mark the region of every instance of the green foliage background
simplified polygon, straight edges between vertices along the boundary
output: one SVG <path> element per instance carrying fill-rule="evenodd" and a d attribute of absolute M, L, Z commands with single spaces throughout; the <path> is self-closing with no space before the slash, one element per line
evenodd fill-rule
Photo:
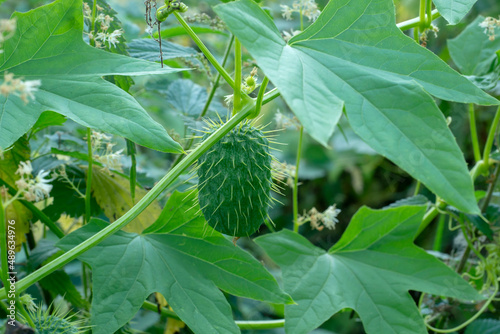
<path fill-rule="evenodd" d="M 304 227 L 301 234 L 318 248 L 327 249 L 337 242 L 355 213 L 364 205 L 373 208 L 382 208 L 396 201 L 412 195 L 416 185 L 414 180 L 405 172 L 391 162 L 378 155 L 357 136 L 345 121 L 340 120 L 341 130 L 337 127 L 328 143 L 333 149 L 327 149 L 307 135 L 304 139 L 300 173 L 299 212 L 314 207 L 322 211 L 334 203 L 342 209 L 336 229 L 319 231 Z M 182 138 L 190 133 L 188 126 L 193 126 L 190 110 L 199 108 L 199 103 L 207 98 L 205 93 L 207 68 L 193 55 L 191 64 L 198 65 L 198 70 L 171 74 L 160 77 L 134 78 L 136 84 L 130 90 L 143 108 L 148 111 L 155 121 L 172 130 L 170 134 L 173 138 Z M 500 3 L 495 0 L 479 0 L 464 20 L 455 26 L 448 26 L 443 18 L 436 20 L 440 31 L 437 37 L 430 36 L 427 47 L 454 68 L 460 67 L 451 60 L 448 40 L 454 38 L 480 13 L 485 16 L 500 13 Z M 40 131 L 32 142 L 32 150 L 37 150 L 45 140 L 51 141 L 53 147 L 61 148 L 61 143 L 71 149 L 77 148 L 82 151 L 85 143 L 75 139 L 84 137 L 85 129 L 73 121 L 67 121 L 64 127 L 54 127 Z M 473 161 L 468 125 L 466 105 L 438 100 L 438 106 L 446 117 L 452 117 L 450 128 L 470 165 Z M 123 23 L 128 42 L 144 36 L 143 0 L 115 0 L 109 2 Z M 138 162 L 141 172 L 137 179 L 143 186 L 150 187 L 174 162 L 175 157 L 139 147 Z M 283 307 L 230 296 L 229 300 L 236 317 L 242 319 L 265 319 L 272 315 L 283 315 Z M 364 333 L 356 316 L 348 312 L 341 312 L 325 322 L 317 333 L 340 333 L 351 334 Z M 276 229 L 291 228 L 292 216 L 291 190 L 286 188 L 284 197 L 279 199 L 285 204 L 273 208 L 270 214 L 276 224 Z M 290 129 L 281 132 L 277 140 L 285 144 L 276 154 L 280 160 L 294 164 L 297 144 L 297 131 Z M 163 329 L 157 315 L 140 311 L 132 324 L 135 328 L 151 333 L 161 333 Z M 50 2 L 46 1 L 6 0 L 0 7 L 0 17 L 9 17 L 14 10 L 25 11 Z M 477 107 L 479 142 L 485 142 L 494 107 Z M 398 22 L 414 17 L 418 10 L 418 1 L 410 0 L 396 1 Z M 279 1 L 266 1 L 266 5 L 272 9 L 279 31 L 299 28 L 297 20 L 291 22 L 281 19 Z M 277 109 L 286 114 L 291 114 L 287 105 L 280 99 L 264 107 L 262 123 L 274 122 L 273 115 Z M 204 40 L 220 60 L 226 37 L 214 32 L 213 34 L 203 34 Z M 434 226 L 432 225 L 417 239 L 416 244 L 427 249 L 432 249 L 434 240 Z M 174 84 L 179 86 L 175 90 L 197 91 L 198 95 L 174 103 L 169 87 Z M 228 112 L 222 102 L 224 93 L 231 94 L 227 90 L 219 92 L 210 112 L 224 114 Z M 249 240 L 244 240 L 242 246 L 263 260 L 271 263 L 258 246 Z M 185 1 L 189 6 L 211 13 L 210 6 L 219 3 L 214 1 Z M 455 234 L 445 230 L 442 252 L 451 251 Z M 193 47 L 188 36 L 180 34 L 170 40 L 188 47 Z M 190 184 L 181 179 L 167 190 L 170 194 L 175 190 L 185 190 Z M 172 58 L 164 62 L 174 68 L 184 67 L 187 63 Z M 174 35 L 177 23 L 171 19 L 162 26 Z M 77 277 L 79 267 L 68 265 L 66 271 L 73 280 Z M 457 324 L 472 311 L 466 308 L 455 314 Z M 58 141 L 53 136 L 57 130 L 68 136 L 67 140 Z M 486 190 L 488 182 L 481 176 L 478 183 Z M 422 192 L 433 202 L 433 194 L 424 188 Z M 281 330 L 266 330 L 257 333 L 280 333 Z M 500 204 L 500 197 L 495 195 L 491 203 Z M 250 72 L 253 66 L 248 63 L 244 70 Z M 38 170 L 42 167 L 51 161 L 41 161 Z M 268 233 L 267 228 L 261 228 L 261 234 Z M 194 51 L 182 49 L 185 55 Z M 120 142 L 118 147 L 125 147 L 125 142 Z M 328 1 L 318 1 L 322 6 Z M 76 286 L 81 286 L 82 282 L 76 281 Z M 53 216 L 57 216 L 59 212 L 52 212 Z M 178 81 L 188 79 L 189 83 Z"/>

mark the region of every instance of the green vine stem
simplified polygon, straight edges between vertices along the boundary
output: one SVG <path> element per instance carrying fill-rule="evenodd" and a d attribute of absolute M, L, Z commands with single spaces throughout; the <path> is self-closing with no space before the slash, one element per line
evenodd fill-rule
<path fill-rule="evenodd" d="M 86 183 L 85 202 L 85 219 L 84 224 L 89 222 L 91 217 L 91 196 L 92 174 L 93 163 L 92 144 L 92 136 L 91 138 L 92 133 L 91 128 L 87 128 L 87 136 L 88 158 L 88 166 Z"/>
<path fill-rule="evenodd" d="M 268 92 L 264 94 L 263 99 L 263 104 L 269 103 L 270 102 L 276 98 L 280 96 L 280 94 L 276 87 L 274 88 Z"/>
<path fill-rule="evenodd" d="M 464 251 L 456 268 L 456 272 L 460 274 L 462 273 L 468 260 L 471 250 L 471 249 L 468 244 L 466 248 Z"/>
<path fill-rule="evenodd" d="M 137 171 L 136 150 L 135 143 L 128 139 L 126 139 L 127 155 L 129 155 L 131 159 L 131 163 L 129 175 L 129 180 L 132 202 L 135 203 L 135 197 L 136 183 Z"/>
<path fill-rule="evenodd" d="M 417 196 L 419 194 L 421 186 L 421 182 L 417 180 L 417 181 L 414 192 L 413 196 Z"/>
<path fill-rule="evenodd" d="M 493 173 L 493 179 L 489 184 L 487 191 L 481 206 L 481 212 L 485 212 L 491 200 L 497 182 L 499 177 L 500 171 L 500 164 L 497 164 Z"/>
<path fill-rule="evenodd" d="M 420 0 L 419 9 L 419 28 L 420 32 L 424 32 L 425 28 L 427 27 L 426 8 L 426 2 L 429 0 Z"/>
<path fill-rule="evenodd" d="M 489 167 L 489 158 L 496 133 L 500 120 L 500 107 L 498 107 L 492 124 L 488 135 L 483 154 L 483 160 L 485 164 L 486 171 Z"/>
<path fill-rule="evenodd" d="M 299 137 L 297 149 L 297 155 L 295 173 L 294 177 L 293 194 L 293 218 L 294 226 L 293 230 L 298 233 L 300 224 L 299 225 L 298 216 L 298 183 L 299 165 L 301 157 L 301 153 L 303 134 L 303 127 L 301 124 L 299 131 Z"/>
<path fill-rule="evenodd" d="M 417 27 L 420 25 L 421 17 L 417 17 L 412 19 L 398 23 L 396 24 L 399 29 L 404 31 L 412 28 Z M 441 16 L 437 9 L 435 9 L 431 11 L 431 22 Z"/>
<path fill-rule="evenodd" d="M 485 259 L 477 249 L 475 248 L 473 243 L 467 233 L 467 229 L 464 223 L 462 222 L 460 222 L 460 226 L 463 234 L 468 246 L 468 248 L 472 250 L 477 257 L 481 262 L 485 263 L 486 260 Z M 461 272 L 460 270 L 459 274 Z"/>
<path fill-rule="evenodd" d="M 278 319 L 276 320 L 271 320 L 249 321 L 235 321 L 236 325 L 241 329 L 246 330 L 258 330 L 267 329 L 280 328 L 284 327 L 285 323 L 285 319 Z M 164 307 L 161 307 L 160 310 L 161 315 L 167 317 L 175 319 L 180 320 L 179 316 L 174 312 Z M 159 307 L 155 304 L 147 301 L 143 303 L 142 308 L 148 310 L 157 312 Z"/>
<path fill-rule="evenodd" d="M 49 274 L 58 269 L 101 242 L 124 227 L 143 211 L 175 180 L 205 152 L 251 113 L 255 106 L 253 100 L 249 100 L 253 102 L 246 104 L 240 112 L 233 117 L 196 148 L 177 165 L 173 168 L 130 210 L 117 220 L 91 237 L 32 273 L 16 283 L 16 291 L 19 293 L 25 290 L 30 286 Z M 6 298 L 6 291 L 3 287 L 0 291 L 0 299 Z"/>
<path fill-rule="evenodd" d="M 87 138 L 88 158 L 87 160 L 88 164 L 87 177 L 86 181 L 85 204 L 85 217 L 84 224 L 90 222 L 91 216 L 91 193 L 92 185 L 93 163 L 92 140 L 92 132 L 91 128 L 87 128 Z M 90 290 L 88 272 L 86 264 L 82 262 L 81 264 L 82 272 L 82 281 L 84 293 L 84 297 L 87 299 L 89 295 L 89 288 Z"/>
<path fill-rule="evenodd" d="M 474 106 L 471 102 L 469 105 L 469 116 L 470 126 L 471 138 L 473 149 L 474 156 L 475 160 L 476 163 L 480 161 L 481 159 L 480 147 L 479 146 L 477 131 L 475 113 Z"/>
<path fill-rule="evenodd" d="M 438 221 L 438 224 L 436 228 L 435 236 L 434 240 L 433 249 L 435 251 L 441 252 L 442 251 L 443 237 L 444 231 L 446 227 L 445 220 L 446 220 L 446 216 L 445 215 L 441 215 Z"/>
<path fill-rule="evenodd" d="M 419 43 L 420 42 L 419 37 L 419 31 L 417 27 L 416 26 L 413 30 L 413 39 L 414 39 L 416 43 Z"/>
<path fill-rule="evenodd" d="M 265 77 L 264 78 L 259 89 L 258 95 L 256 101 L 256 108 L 254 114 L 252 114 L 252 117 L 257 117 L 260 113 L 263 104 L 263 100 L 265 93 L 265 91 L 269 82 L 269 78 Z"/>
<path fill-rule="evenodd" d="M 93 3 L 92 13 L 91 24 L 91 29 L 90 31 L 93 37 L 94 38 L 90 39 L 90 42 L 92 46 L 95 46 L 95 26 L 96 12 L 97 0 L 94 0 Z"/>
<path fill-rule="evenodd" d="M 235 83 L 231 77 L 224 68 L 220 65 L 216 59 L 192 29 L 178 12 L 175 11 L 173 12 L 177 19 L 184 28 L 188 34 L 193 40 L 217 71 L 219 72 L 229 85 L 230 87 L 234 89 Z"/>
<path fill-rule="evenodd" d="M 235 76 L 234 82 L 233 105 L 233 115 L 239 112 L 241 107 L 241 94 L 242 72 L 242 53 L 241 55 L 242 47 L 240 41 L 235 37 L 235 71 L 234 78 Z"/>
<path fill-rule="evenodd" d="M 440 210 L 444 209 L 446 207 L 446 203 L 438 199 L 435 204 L 435 205 L 430 208 L 425 214 L 421 224 L 415 236 L 415 240 L 422 232 L 433 220 L 438 214 Z"/>
<path fill-rule="evenodd" d="M 430 28 L 433 19 L 432 18 L 432 0 L 427 0 L 427 7 L 426 11 L 427 19 L 427 26 L 429 26 Z"/>
<path fill-rule="evenodd" d="M 276 320 L 272 320 L 250 321 L 236 321 L 236 325 L 241 329 L 250 330 L 259 330 L 277 328 L 281 328 L 285 326 L 285 320 L 283 319 L 278 319 Z"/>

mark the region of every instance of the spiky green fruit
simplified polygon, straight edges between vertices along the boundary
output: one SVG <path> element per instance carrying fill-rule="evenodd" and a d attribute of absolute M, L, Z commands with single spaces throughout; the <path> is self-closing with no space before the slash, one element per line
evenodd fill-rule
<path fill-rule="evenodd" d="M 207 152 L 198 159 L 198 196 L 201 209 L 208 224 L 216 230 L 226 234 L 239 237 L 252 235 L 267 218 L 267 211 L 271 201 L 270 192 L 272 186 L 271 165 L 272 157 L 269 151 L 269 141 L 261 131 L 249 123 L 245 122 L 236 127 L 227 134 Z M 221 125 L 212 125 L 204 137 L 211 135 Z"/>
<path fill-rule="evenodd" d="M 75 326 L 69 321 L 63 318 L 58 317 L 53 315 L 48 315 L 33 319 L 37 332 L 35 333 L 40 334 L 76 334 L 80 333 L 79 329 Z"/>

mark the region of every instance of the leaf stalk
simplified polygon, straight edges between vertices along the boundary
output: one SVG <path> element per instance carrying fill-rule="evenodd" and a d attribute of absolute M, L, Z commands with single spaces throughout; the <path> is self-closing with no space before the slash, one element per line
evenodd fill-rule
<path fill-rule="evenodd" d="M 301 156 L 302 145 L 303 135 L 303 127 L 301 124 L 299 131 L 299 140 L 298 140 L 296 164 L 294 179 L 293 192 L 293 213 L 294 229 L 293 227 L 294 232 L 298 233 L 300 225 L 298 219 L 298 183 L 299 167 Z"/>

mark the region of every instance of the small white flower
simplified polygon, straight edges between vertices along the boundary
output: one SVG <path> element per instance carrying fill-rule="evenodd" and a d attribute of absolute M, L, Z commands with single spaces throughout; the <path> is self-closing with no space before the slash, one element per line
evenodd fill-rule
<path fill-rule="evenodd" d="M 95 22 L 101 23 L 100 28 L 101 26 L 101 30 L 106 31 L 108 30 L 110 26 L 112 21 L 114 21 L 114 17 L 113 19 L 111 16 L 100 13 L 96 18 Z"/>
<path fill-rule="evenodd" d="M 16 19 L 0 19 L 0 46 L 6 40 L 10 38 L 14 35 L 16 28 L 17 23 Z"/>
<path fill-rule="evenodd" d="M 286 5 L 280 5 L 282 9 L 282 16 L 287 20 L 292 20 L 292 14 L 295 13 L 306 16 L 310 21 L 315 21 L 319 16 L 321 14 L 315 1 L 313 0 L 297 0 L 292 4 L 292 8 Z"/>
<path fill-rule="evenodd" d="M 120 29 L 113 31 L 108 37 L 108 41 L 109 45 L 113 44 L 113 47 L 116 47 L 116 44 L 119 43 L 118 38 L 122 36 L 123 32 L 121 29 Z"/>
<path fill-rule="evenodd" d="M 25 161 L 27 162 L 20 162 L 18 169 L 15 174 L 19 174 L 21 177 L 25 175 L 31 175 L 33 169 L 30 161 Z"/>
<path fill-rule="evenodd" d="M 479 25 L 480 27 L 485 29 L 484 33 L 488 35 L 490 41 L 494 41 L 496 36 L 495 31 L 496 27 L 500 27 L 500 19 L 496 19 L 492 17 L 486 17 Z"/>
<path fill-rule="evenodd" d="M 322 221 L 325 227 L 329 229 L 335 229 L 335 225 L 339 222 L 338 221 L 337 217 L 341 210 L 336 208 L 336 204 L 335 204 L 331 206 L 330 206 L 323 212 Z"/>
<path fill-rule="evenodd" d="M 120 42 L 119 41 L 118 38 L 122 36 L 123 32 L 121 29 L 119 29 L 112 32 L 113 33 L 98 32 L 95 38 L 96 42 L 97 41 L 103 42 L 101 43 L 104 44 L 107 42 L 109 46 L 113 45 L 113 47 L 116 47 L 116 44 Z M 97 46 L 97 42 L 96 43 Z"/>
<path fill-rule="evenodd" d="M 114 143 L 111 143 L 112 137 L 96 131 L 92 131 L 91 140 L 92 145 L 93 157 L 95 160 L 100 162 L 104 165 L 105 169 L 109 171 L 109 169 L 120 170 L 122 169 L 122 161 L 121 163 L 123 149 L 113 152 Z"/>
<path fill-rule="evenodd" d="M 336 204 L 333 205 L 328 207 L 325 211 L 321 213 L 317 209 L 313 207 L 308 213 L 301 217 L 301 222 L 310 222 L 311 228 L 315 229 L 321 232 L 325 227 L 331 230 L 335 229 L 335 225 L 339 222 L 337 217 L 341 210 L 336 208 Z M 322 223 L 322 225 L 319 224 Z"/>
<path fill-rule="evenodd" d="M 53 187 L 53 186 L 48 183 L 54 180 L 52 179 L 45 179 L 45 177 L 49 175 L 50 171 L 45 172 L 44 170 L 41 170 L 36 177 L 35 180 L 32 190 L 32 192 L 35 196 L 37 202 L 38 201 L 42 200 L 46 197 L 49 197 L 49 194 Z"/>
<path fill-rule="evenodd" d="M 227 106 L 228 106 L 232 105 L 234 97 L 232 93 L 231 95 L 228 95 L 224 96 L 224 101 Z"/>
<path fill-rule="evenodd" d="M 30 160 L 25 162 L 21 162 L 18 169 L 15 173 L 20 175 L 20 179 L 15 182 L 16 185 L 19 191 L 21 191 L 24 197 L 27 201 L 31 201 L 36 202 L 42 200 L 46 197 L 49 197 L 49 194 L 53 186 L 48 183 L 54 180 L 52 179 L 44 179 L 51 173 L 48 171 L 41 170 L 35 178 L 32 178 L 32 171 L 33 171 Z"/>
<path fill-rule="evenodd" d="M 85 18 L 90 19 L 92 15 L 92 11 L 89 5 L 87 4 L 89 3 L 84 2 L 83 5 L 83 14 Z"/>
<path fill-rule="evenodd" d="M 41 80 L 30 80 L 26 81 L 21 81 L 21 83 L 18 89 L 18 90 L 22 92 L 21 94 L 21 98 L 25 101 L 29 98 L 34 100 L 35 98 L 33 94 L 34 92 L 38 91 L 38 89 L 41 85 Z"/>
<path fill-rule="evenodd" d="M 122 166 L 121 159 L 123 155 L 123 153 L 122 155 L 123 149 L 120 150 L 115 152 L 108 152 L 104 155 L 99 157 L 98 158 L 97 160 L 102 163 L 105 167 L 107 169 L 109 169 L 120 170 Z"/>
<path fill-rule="evenodd" d="M 19 180 L 15 181 L 16 187 L 17 185 L 18 190 L 22 191 L 26 190 L 29 186 L 29 185 L 24 178 L 20 178 Z"/>
<path fill-rule="evenodd" d="M 145 33 L 149 34 L 147 35 L 152 35 L 153 31 L 153 28 L 150 26 L 149 26 L 145 29 Z"/>
<path fill-rule="evenodd" d="M 282 9 L 282 15 L 286 20 L 290 20 L 292 19 L 291 17 L 294 11 L 293 9 L 286 5 L 280 5 Z"/>
<path fill-rule="evenodd" d="M 5 32 L 12 32 L 16 30 L 17 22 L 18 21 L 14 18 L 15 19 L 1 19 L 0 22 L 0 31 Z"/>
<path fill-rule="evenodd" d="M 315 21 L 319 16 L 321 12 L 319 10 L 315 1 L 313 0 L 302 0 L 301 2 L 303 13 L 307 18 L 308 16 L 309 21 Z"/>
<path fill-rule="evenodd" d="M 104 22 L 105 20 L 105 14 L 101 13 L 95 18 L 95 22 Z"/>
<path fill-rule="evenodd" d="M 41 80 L 33 80 L 23 81 L 22 78 L 14 78 L 14 74 L 5 72 L 4 75 L 4 80 L 0 87 L 0 93 L 6 97 L 12 94 L 20 97 L 24 101 L 22 102 L 28 103 L 29 99 L 33 99 L 35 98 L 33 93 L 36 92 L 41 84 Z"/>

